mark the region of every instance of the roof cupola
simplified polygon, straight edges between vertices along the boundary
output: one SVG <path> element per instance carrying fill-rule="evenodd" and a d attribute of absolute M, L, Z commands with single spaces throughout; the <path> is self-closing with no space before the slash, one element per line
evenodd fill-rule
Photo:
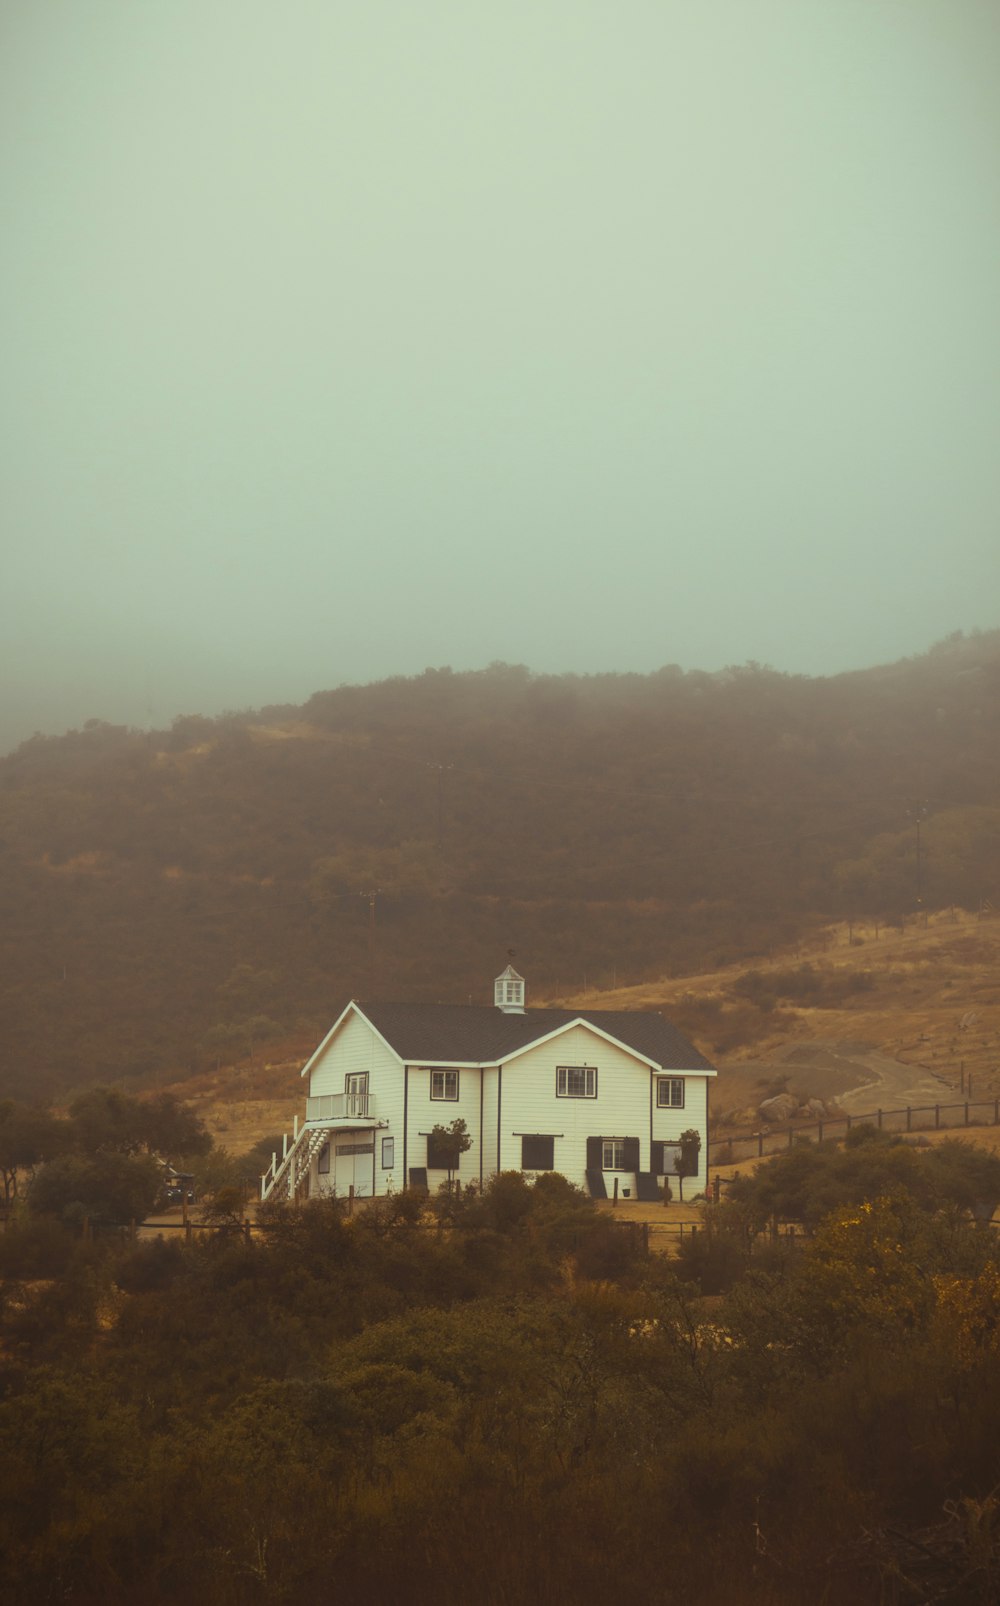
<path fill-rule="evenodd" d="M 506 1013 L 525 1013 L 524 993 L 525 989 L 524 979 L 508 964 L 504 971 L 494 981 L 494 1002 L 496 1007 Z"/>

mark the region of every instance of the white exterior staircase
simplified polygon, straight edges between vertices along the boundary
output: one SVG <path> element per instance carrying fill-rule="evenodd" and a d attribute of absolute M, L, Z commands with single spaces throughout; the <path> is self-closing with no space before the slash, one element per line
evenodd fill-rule
<path fill-rule="evenodd" d="M 299 1117 L 295 1117 L 291 1138 L 285 1133 L 280 1158 L 275 1151 L 270 1167 L 261 1177 L 260 1202 L 270 1198 L 293 1199 L 298 1186 L 308 1176 L 313 1160 L 334 1134 L 375 1128 L 387 1124 L 376 1119 L 376 1100 L 365 1091 L 308 1097 L 306 1101 L 306 1119 L 300 1128 Z"/>

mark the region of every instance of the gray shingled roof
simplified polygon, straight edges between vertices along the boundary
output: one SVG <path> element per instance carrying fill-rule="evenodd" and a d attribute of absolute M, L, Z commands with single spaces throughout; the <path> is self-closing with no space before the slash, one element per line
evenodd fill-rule
<path fill-rule="evenodd" d="M 572 1021 L 579 1019 L 590 1023 L 635 1051 L 644 1061 L 672 1070 L 711 1069 L 709 1063 L 684 1035 L 657 1012 L 530 1008 L 524 1014 L 506 1013 L 495 1007 L 456 1004 L 359 1003 L 358 1007 L 404 1062 L 424 1065 L 438 1063 L 475 1065 L 496 1063 Z"/>

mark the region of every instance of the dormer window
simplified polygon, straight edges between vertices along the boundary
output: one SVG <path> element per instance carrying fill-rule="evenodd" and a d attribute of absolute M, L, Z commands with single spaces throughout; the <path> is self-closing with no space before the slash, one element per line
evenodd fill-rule
<path fill-rule="evenodd" d="M 494 1005 L 506 1013 L 523 1013 L 525 1009 L 524 998 L 525 981 L 509 964 L 502 974 L 495 979 L 494 990 Z"/>

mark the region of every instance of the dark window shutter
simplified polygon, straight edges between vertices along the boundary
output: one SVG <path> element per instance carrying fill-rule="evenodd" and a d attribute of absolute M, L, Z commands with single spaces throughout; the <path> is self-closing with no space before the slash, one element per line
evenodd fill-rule
<path fill-rule="evenodd" d="M 659 1176 L 665 1174 L 664 1157 L 664 1143 L 659 1140 L 654 1140 L 651 1145 L 651 1170 L 654 1175 Z"/>
<path fill-rule="evenodd" d="M 554 1170 L 554 1137 L 549 1135 L 523 1135 L 522 1140 L 522 1170 Z"/>
<path fill-rule="evenodd" d="M 624 1171 L 636 1173 L 640 1170 L 640 1141 L 638 1137 L 625 1137 L 624 1142 Z"/>
<path fill-rule="evenodd" d="M 587 1137 L 587 1169 L 600 1171 L 603 1163 L 603 1137 Z"/>
<path fill-rule="evenodd" d="M 429 1134 L 427 1140 L 427 1169 L 432 1170 L 449 1170 L 449 1159 L 447 1153 L 442 1153 L 437 1141 Z M 453 1161 L 452 1168 L 457 1170 L 457 1166 Z"/>

